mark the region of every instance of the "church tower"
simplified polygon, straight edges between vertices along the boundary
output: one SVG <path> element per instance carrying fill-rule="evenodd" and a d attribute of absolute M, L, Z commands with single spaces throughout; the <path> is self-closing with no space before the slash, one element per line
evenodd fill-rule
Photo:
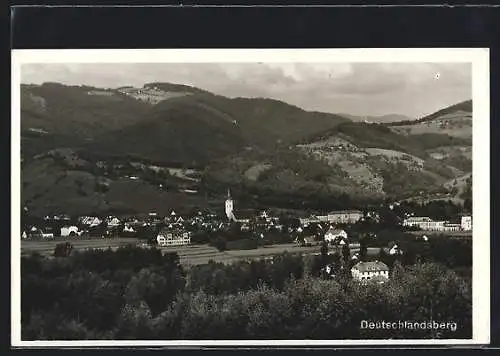
<path fill-rule="evenodd" d="M 231 197 L 230 191 L 228 188 L 227 198 L 225 202 L 225 211 L 226 215 L 230 221 L 232 220 L 234 221 L 235 219 L 233 211 L 233 201 Z"/>

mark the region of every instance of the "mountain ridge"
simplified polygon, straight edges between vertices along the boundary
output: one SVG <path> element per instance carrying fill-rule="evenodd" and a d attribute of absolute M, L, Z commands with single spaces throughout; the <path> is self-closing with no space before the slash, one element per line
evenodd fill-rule
<path fill-rule="evenodd" d="M 54 84 L 23 87 L 22 112 L 22 151 L 27 159 L 23 161 L 23 202 L 39 213 L 68 210 L 80 214 L 98 211 L 165 210 L 185 204 L 204 205 L 219 201 L 228 188 L 245 204 L 254 206 L 267 205 L 298 209 L 330 209 L 355 207 L 384 199 L 400 199 L 412 197 L 452 199 L 462 201 L 471 194 L 471 180 L 464 179 L 472 170 L 471 112 L 472 103 L 458 103 L 427 116 L 424 121 L 414 120 L 404 124 L 355 122 L 340 115 L 310 111 L 277 100 L 265 98 L 229 98 L 192 87 L 174 84 L 151 82 L 140 88 L 123 87 L 114 89 Z M 195 176 L 186 177 L 188 171 Z M 182 193 L 186 189 L 194 193 Z"/>

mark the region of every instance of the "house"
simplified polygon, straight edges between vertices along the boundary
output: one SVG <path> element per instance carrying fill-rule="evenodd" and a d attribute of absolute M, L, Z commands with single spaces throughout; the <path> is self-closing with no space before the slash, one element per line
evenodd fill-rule
<path fill-rule="evenodd" d="M 121 222 L 117 217 L 112 216 L 108 216 L 106 219 L 107 226 L 112 227 L 120 226 Z"/>
<path fill-rule="evenodd" d="M 131 226 L 127 224 L 126 224 L 123 230 L 123 232 L 131 233 L 135 233 L 135 231 L 132 226 Z"/>
<path fill-rule="evenodd" d="M 464 231 L 471 231 L 472 229 L 472 217 L 470 216 L 462 216 L 461 219 L 461 229 Z"/>
<path fill-rule="evenodd" d="M 359 281 L 366 281 L 373 280 L 382 283 L 389 279 L 389 267 L 382 262 L 378 261 L 369 261 L 367 262 L 359 262 L 351 268 L 351 272 L 353 279 Z"/>
<path fill-rule="evenodd" d="M 191 241 L 190 233 L 179 229 L 172 230 L 164 229 L 158 233 L 157 237 L 157 241 L 160 246 L 170 246 L 189 245 Z"/>
<path fill-rule="evenodd" d="M 330 227 L 326 233 L 325 232 L 324 239 L 325 241 L 331 244 L 337 244 L 337 243 L 342 245 L 346 243 L 347 237 L 348 237 L 346 231 L 337 229 Z"/>
<path fill-rule="evenodd" d="M 447 232 L 457 232 L 462 230 L 462 228 L 461 224 L 447 223 L 446 222 L 443 226 L 442 231 Z"/>
<path fill-rule="evenodd" d="M 47 232 L 41 231 L 41 237 L 44 238 L 54 238 L 54 234 L 50 232 Z"/>
<path fill-rule="evenodd" d="M 102 220 L 97 217 L 89 216 L 84 216 L 79 219 L 79 220 L 82 225 L 90 227 L 94 227 L 100 225 L 102 222 Z"/>
<path fill-rule="evenodd" d="M 428 241 L 428 237 L 426 235 L 418 236 L 417 234 L 416 239 L 416 240 L 420 240 L 426 242 Z"/>
<path fill-rule="evenodd" d="M 391 255 L 401 255 L 403 252 L 396 243 L 389 249 L 388 254 Z"/>
<path fill-rule="evenodd" d="M 311 246 L 316 245 L 316 242 L 313 236 L 309 236 L 307 237 L 301 238 L 297 237 L 295 240 L 296 244 L 303 247 L 306 246 Z"/>
<path fill-rule="evenodd" d="M 364 215 L 362 211 L 356 210 L 343 210 L 341 211 L 336 211 L 328 213 L 327 217 L 327 221 L 330 223 L 334 223 L 353 224 L 357 222 L 362 219 Z"/>
<path fill-rule="evenodd" d="M 61 227 L 60 234 L 61 237 L 75 236 L 79 236 L 83 233 L 78 229 L 78 227 L 73 225 L 71 226 L 65 226 Z"/>
<path fill-rule="evenodd" d="M 25 239 L 29 236 L 27 234 L 26 231 L 23 231 L 22 234 L 22 238 Z"/>
<path fill-rule="evenodd" d="M 321 221 L 315 216 L 310 216 L 312 217 L 303 218 L 299 218 L 300 225 L 306 227 L 311 224 L 314 223 L 318 223 Z"/>
<path fill-rule="evenodd" d="M 403 226 L 407 227 L 418 228 L 422 230 L 431 231 L 446 231 L 444 226 L 446 222 L 444 221 L 435 221 L 427 217 L 410 217 L 403 220 Z"/>

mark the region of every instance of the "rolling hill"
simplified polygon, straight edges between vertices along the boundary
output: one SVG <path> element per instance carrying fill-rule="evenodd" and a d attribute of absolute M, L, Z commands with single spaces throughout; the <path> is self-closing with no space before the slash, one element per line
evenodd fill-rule
<path fill-rule="evenodd" d="M 250 149 L 271 150 L 280 145 L 287 145 L 307 135 L 333 127 L 348 120 L 332 114 L 309 112 L 282 102 L 268 99 L 246 99 L 240 98 L 232 99 L 207 93 L 195 93 L 195 94 L 172 98 L 161 102 L 150 109 L 138 123 L 100 135 L 79 148 L 89 152 L 131 156 L 164 164 L 198 166 L 203 166 L 215 159 Z"/>
<path fill-rule="evenodd" d="M 24 159 L 22 167 L 22 202 L 39 214 L 54 212 L 81 214 L 96 212 L 129 212 L 164 211 L 185 206 L 203 206 L 219 201 L 229 186 L 242 204 L 299 209 L 332 209 L 353 208 L 382 199 L 403 199 L 409 197 L 465 199 L 470 194 L 470 174 L 472 166 L 471 117 L 471 103 L 461 103 L 444 109 L 423 119 L 396 123 L 372 124 L 352 121 L 340 115 L 306 111 L 283 102 L 264 98 L 226 98 L 197 88 L 167 83 L 148 83 L 142 88 L 125 88 L 109 89 L 67 86 L 55 83 L 49 83 L 42 86 L 22 86 L 22 150 Z"/>
<path fill-rule="evenodd" d="M 399 126 L 382 124 L 369 124 L 361 122 L 345 122 L 319 133 L 315 133 L 297 141 L 287 152 L 274 151 L 273 155 L 242 155 L 214 164 L 205 176 L 213 187 L 218 181 L 225 185 L 242 186 L 263 196 L 270 196 L 270 192 L 299 196 L 318 201 L 325 197 L 336 202 L 341 201 L 343 206 L 354 205 L 387 198 L 394 199 L 404 199 L 410 197 L 417 197 L 422 200 L 441 199 L 451 199 L 461 202 L 471 195 L 469 178 L 472 168 L 471 113 L 464 112 L 464 105 L 455 105 L 430 116 L 425 120 Z M 439 127 L 424 132 L 404 133 L 394 129 L 402 127 L 412 130 L 420 125 L 442 120 L 451 117 L 459 117 L 459 121 L 463 116 L 468 117 L 468 135 L 457 134 L 452 130 Z M 328 207 L 332 208 L 335 204 L 331 203 Z"/>

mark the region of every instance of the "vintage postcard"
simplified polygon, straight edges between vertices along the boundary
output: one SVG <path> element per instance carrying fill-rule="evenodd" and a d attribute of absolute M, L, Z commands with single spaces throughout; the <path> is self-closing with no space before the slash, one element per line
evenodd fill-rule
<path fill-rule="evenodd" d="M 16 50 L 12 51 L 12 346 L 233 346 L 474 345 L 490 343 L 489 49 L 401 49 L 230 49 L 136 50 Z"/>

